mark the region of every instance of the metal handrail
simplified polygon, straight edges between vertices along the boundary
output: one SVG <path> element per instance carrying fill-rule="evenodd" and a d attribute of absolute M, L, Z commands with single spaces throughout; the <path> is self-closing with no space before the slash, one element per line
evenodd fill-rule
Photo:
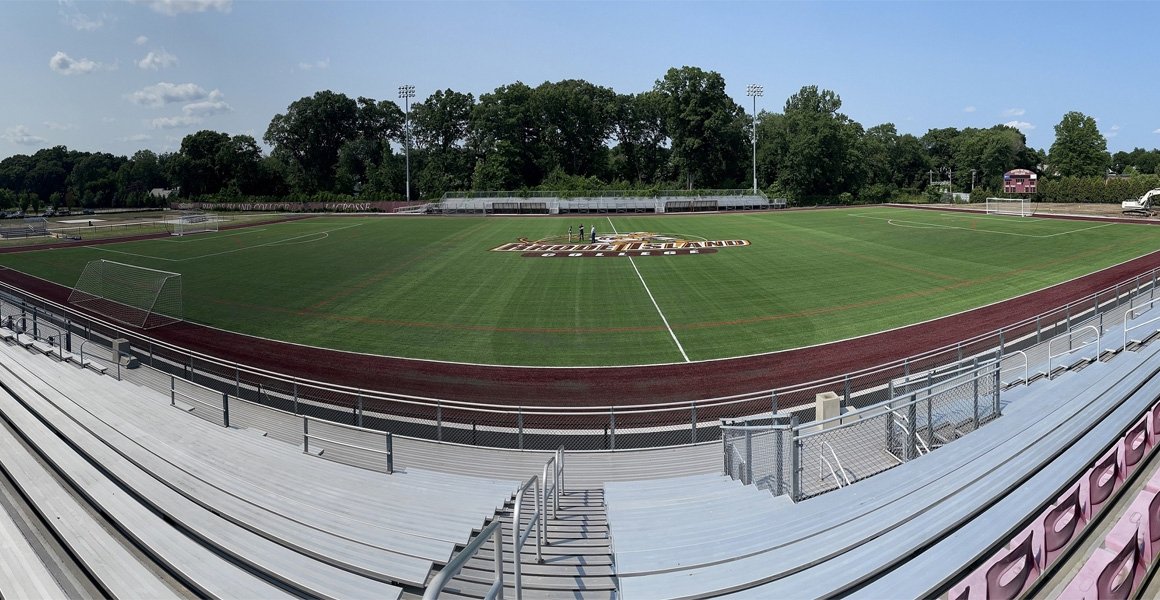
<path fill-rule="evenodd" d="M 424 592 L 423 600 L 437 600 L 448 582 L 460 572 L 465 565 L 479 550 L 489 537 L 493 538 L 494 557 L 493 555 L 494 580 L 484 598 L 486 600 L 503 599 L 503 549 L 501 519 L 496 519 L 488 525 L 462 550 L 453 557 L 442 570 L 436 574 Z"/>
<path fill-rule="evenodd" d="M 894 414 L 896 418 L 893 422 L 897 427 L 901 428 L 903 432 L 908 436 L 910 435 L 910 428 L 903 424 L 903 422 L 909 424 L 909 420 L 905 416 L 900 414 L 893 410 L 888 412 L 890 412 Z M 930 447 L 926 443 L 918 432 L 916 427 L 914 434 L 917 441 L 921 448 L 916 447 L 916 451 L 918 451 L 920 455 L 931 453 Z M 925 453 L 921 451 L 925 449 Z"/>
<path fill-rule="evenodd" d="M 536 532 L 536 558 L 538 563 L 543 563 L 541 527 L 543 523 L 543 509 L 541 505 L 539 475 L 534 475 L 521 486 L 516 498 L 513 516 L 512 533 L 512 541 L 514 568 L 514 580 L 516 600 L 522 600 L 522 549 L 532 533 Z M 524 494 L 529 487 L 533 488 L 533 496 L 536 508 L 529 521 L 529 528 L 525 531 L 521 525 L 521 512 Z"/>
<path fill-rule="evenodd" d="M 795 437 L 799 440 L 827 433 L 833 429 L 827 430 L 824 426 L 829 424 L 836 423 L 840 426 L 845 425 L 844 421 L 853 421 L 871 416 L 883 411 L 894 412 L 896 408 L 903 408 L 910 405 L 928 401 L 927 397 L 917 398 L 922 392 L 934 392 L 936 388 L 960 385 L 986 375 L 984 371 L 994 370 L 996 363 L 992 361 L 980 365 L 973 373 L 966 373 L 924 388 L 907 392 L 906 396 L 913 398 L 904 404 L 896 405 L 899 399 L 888 399 L 845 414 L 801 424 L 793 428 Z"/>
<path fill-rule="evenodd" d="M 838 467 L 838 471 L 842 474 L 842 478 L 846 480 L 846 485 L 850 485 L 850 481 L 843 466 L 832 445 L 828 441 L 823 441 L 822 444 L 829 449 Z M 837 480 L 836 474 L 834 479 Z"/>
<path fill-rule="evenodd" d="M 553 497 L 552 518 L 555 519 L 559 506 L 559 497 L 565 494 L 564 483 L 565 453 L 566 454 L 565 446 L 561 445 L 555 452 L 553 458 L 546 463 L 544 469 L 545 501 L 545 509 L 547 500 L 547 470 L 548 464 L 554 464 L 553 477 L 554 477 L 553 488 Z M 546 531 L 545 529 L 545 543 L 547 543 Z"/>
<path fill-rule="evenodd" d="M 171 406 L 176 406 L 176 397 L 180 395 L 183 399 L 187 399 L 200 405 L 224 413 L 229 410 L 224 406 L 217 406 L 188 394 L 176 390 L 171 387 Z"/>
<path fill-rule="evenodd" d="M 1129 331 L 1139 329 L 1155 322 L 1160 321 L 1160 316 L 1148 320 L 1129 327 L 1129 321 L 1139 316 L 1134 312 L 1139 308 L 1151 308 L 1153 304 L 1160 302 L 1160 299 L 1154 299 L 1138 307 L 1134 306 L 1129 307 L 1125 314 L 1123 325 L 1124 331 L 1123 344 L 1120 351 L 1125 350 L 1129 342 L 1128 335 Z"/>
<path fill-rule="evenodd" d="M 370 447 L 334 439 L 309 432 L 308 423 L 313 420 L 324 423 L 328 425 L 342 427 L 342 424 L 303 415 L 303 453 L 309 453 L 309 440 L 312 439 L 344 447 L 367 451 L 385 456 L 387 460 L 387 474 L 393 474 L 393 436 L 391 432 L 382 432 L 370 430 L 364 430 L 385 436 L 386 448 L 384 449 Z"/>
<path fill-rule="evenodd" d="M 543 481 L 542 494 L 542 505 L 547 510 L 549 494 L 553 498 L 551 518 L 556 518 L 556 511 L 558 508 L 558 496 L 559 474 L 556 463 L 558 454 L 554 453 L 552 457 L 544 464 L 541 480 Z M 548 480 L 548 474 L 550 466 L 552 471 L 552 484 L 549 489 Z M 546 516 L 541 521 L 545 526 L 546 530 Z M 544 544 L 549 543 L 544 534 Z"/>
<path fill-rule="evenodd" d="M 825 465 L 825 466 L 829 467 L 831 474 L 836 484 L 839 488 L 843 487 L 842 482 L 835 471 L 833 466 L 825 456 L 823 453 L 819 456 Z M 820 480 L 824 480 L 824 470 L 819 477 Z"/>
<path fill-rule="evenodd" d="M 1077 347 L 1071 347 L 1067 351 L 1057 354 L 1052 354 L 1052 345 L 1059 340 L 1066 338 L 1070 345 L 1075 336 L 1079 333 L 1090 329 L 1095 334 L 1095 338 L 1094 342 L 1097 347 L 1096 358 L 1098 359 L 1101 353 L 1101 335 L 1096 325 L 1087 325 L 1082 327 L 1069 331 L 1056 337 L 1049 341 L 1048 346 L 1048 355 L 1047 374 L 1051 373 L 1054 358 L 1068 355 L 1081 350 L 1086 347 L 1092 345 L 1092 341 L 1083 342 Z"/>
<path fill-rule="evenodd" d="M 1011 351 L 1003 358 L 1006 358 L 1017 355 L 1022 355 L 1024 363 L 1023 368 L 1024 373 L 1023 380 L 1026 384 L 1029 376 L 1029 359 L 1026 352 L 1020 350 L 1018 351 Z M 1006 369 L 1000 369 L 1000 381 L 1001 381 L 1003 373 L 1018 369 L 1017 365 L 1016 367 L 1010 367 Z"/>

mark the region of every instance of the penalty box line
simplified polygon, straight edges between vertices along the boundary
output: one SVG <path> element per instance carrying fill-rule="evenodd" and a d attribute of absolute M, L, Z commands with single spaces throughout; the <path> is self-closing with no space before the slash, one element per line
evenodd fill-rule
<path fill-rule="evenodd" d="M 661 319 L 681 354 L 686 362 L 691 362 L 683 347 L 651 292 L 631 255 L 628 257 L 629 261 L 641 282 L 647 294 L 658 313 Z M 609 216 L 607 219 L 614 234 L 619 234 Z"/>
<path fill-rule="evenodd" d="M 983 233 L 1040 239 L 1056 237 L 1115 225 L 1118 223 L 1105 223 L 1077 229 L 1038 235 L 1023 233 L 1009 232 L 954 225 L 950 225 L 905 219 L 884 217 L 862 213 L 854 213 L 847 216 L 885 221 L 890 225 L 903 227 L 910 226 L 920 226 L 916 228 L 937 228 L 967 231 L 975 233 Z M 959 219 L 972 218 L 966 216 L 954 215 Z"/>

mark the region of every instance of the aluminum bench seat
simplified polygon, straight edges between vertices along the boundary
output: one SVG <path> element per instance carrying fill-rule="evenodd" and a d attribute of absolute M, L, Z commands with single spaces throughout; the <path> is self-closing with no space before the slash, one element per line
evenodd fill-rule
<path fill-rule="evenodd" d="M 51 402 L 34 391 L 18 374 L 31 378 L 32 374 L 13 364 L 6 364 L 0 370 L 0 379 L 13 390 L 45 421 L 54 425 L 55 433 L 41 425 L 42 452 L 55 454 L 49 458 L 55 462 L 67 461 L 69 471 L 94 471 L 93 479 L 84 486 L 85 491 L 106 490 L 107 495 L 97 503 L 103 509 L 112 513 L 120 503 L 137 512 L 157 511 L 189 531 L 200 543 L 233 558 L 299 593 L 325 597 L 358 597 L 371 596 L 397 598 L 403 591 L 398 587 L 331 566 L 244 529 L 197 504 L 133 464 L 62 412 Z M 235 568 L 220 576 L 230 580 L 228 596 L 262 596 L 257 592 L 246 594 L 237 591 L 245 588 L 242 578 L 254 579 L 249 573 Z M 40 392 L 60 403 L 68 400 L 46 385 Z M 173 526 L 157 523 L 154 528 L 178 533 Z M 102 466 L 103 472 L 96 475 L 90 460 Z M 119 522 L 124 528 L 133 517 L 127 514 Z M 122 486 L 136 494 L 140 501 L 125 493 Z M 66 370 L 71 374 L 85 374 L 81 371 Z M 26 419 L 33 420 L 32 414 L 25 412 Z M 68 446 L 58 435 L 70 440 Z M 74 447 L 85 454 L 78 454 Z"/>
<path fill-rule="evenodd" d="M 361 496 L 348 489 L 318 485 L 342 466 L 303 456 L 277 441 L 267 452 L 257 452 L 251 443 L 259 439 L 196 419 L 175 419 L 171 407 L 152 398 L 139 405 L 111 395 L 100 386 L 113 380 L 75 371 L 89 394 L 73 400 L 115 425 L 125 437 L 117 446 L 129 444 L 146 447 L 168 461 L 257 506 L 287 513 L 306 524 L 411 555 L 446 561 L 455 543 L 461 543 L 504 501 L 499 497 L 509 497 L 518 484 L 417 473 L 389 476 L 353 469 L 365 479 L 359 484 L 366 510 L 352 511 Z M 463 516 L 464 506 L 471 507 L 473 493 L 464 494 L 464 488 L 482 488 L 491 496 L 475 503 L 475 513 Z M 285 483 L 277 474 L 283 469 L 292 469 L 297 477 L 312 480 L 314 485 Z M 441 504 L 420 491 L 437 486 L 445 499 Z M 201 499 L 201 495 L 190 491 L 198 482 L 194 479 L 183 479 L 186 493 Z M 51 369 L 53 364 L 41 361 L 32 368 Z M 151 413 L 159 413 L 161 422 L 148 419 Z M 248 456 L 246 461 L 229 460 L 237 456 Z M 118 436 L 109 434 L 109 444 Z M 149 434 L 150 427 L 161 430 Z M 372 493 L 366 497 L 368 484 Z"/>
<path fill-rule="evenodd" d="M 262 505 L 276 499 L 302 512 L 312 507 L 332 521 L 340 519 L 335 514 L 351 517 L 356 532 L 368 526 L 366 520 L 378 526 L 395 524 L 394 532 L 417 531 L 422 538 L 461 543 L 516 489 L 518 482 L 496 482 L 452 476 L 436 478 L 400 473 L 390 476 L 307 457 L 282 443 L 253 437 L 194 418 L 176 420 L 171 407 L 154 399 L 137 400 L 104 392 L 75 397 L 79 404 L 107 418 L 119 417 L 118 429 L 133 427 L 155 452 L 163 456 L 181 454 L 183 468 L 195 470 L 217 485 L 233 488 L 246 484 L 250 501 Z M 334 478 L 343 471 L 359 479 L 345 487 Z M 246 455 L 252 460 L 237 461 L 230 458 Z M 434 521 L 422 522 L 435 516 Z"/>
<path fill-rule="evenodd" d="M 969 447 L 958 447 L 957 451 L 933 453 L 865 481 L 795 505 L 793 510 L 782 513 L 776 522 L 754 522 L 747 528 L 724 530 L 710 542 L 706 540 L 684 547 L 669 546 L 630 552 L 620 552 L 620 537 L 617 554 L 618 572 L 623 576 L 699 565 L 711 565 L 746 555 L 766 553 L 782 548 L 802 548 L 808 539 L 810 547 L 843 548 L 847 541 L 841 536 L 833 538 L 834 530 L 841 529 L 843 535 L 852 539 L 863 539 L 854 526 L 860 526 L 865 536 L 872 537 L 897 525 L 925 508 L 925 504 L 913 501 L 915 497 L 924 502 L 934 503 L 939 494 L 953 495 L 956 489 L 953 480 L 937 488 L 945 473 L 954 472 L 958 477 L 968 468 L 979 476 L 986 475 L 995 466 L 987 460 L 991 455 L 1002 456 L 1006 448 L 1017 448 L 1020 442 L 1008 428 L 1021 429 L 1020 424 L 1011 419 L 1001 420 L 975 434 Z M 1034 424 L 1033 436 L 1023 440 L 1024 444 L 1049 432 L 1057 426 L 1055 421 Z M 790 564 L 800 556 L 791 551 L 786 561 Z M 617 536 L 617 525 L 610 523 L 613 535 Z M 1074 411 L 1083 401 L 1070 405 Z"/>
<path fill-rule="evenodd" d="M 18 526 L 9 512 L 0 507 L 0 552 L 4 558 L 0 560 L 0 598 L 63 598 L 68 595 L 60 586 L 47 565 L 39 557 L 22 530 Z M 24 465 L 13 465 L 17 451 L 9 451 L 6 446 L 0 443 L 0 456 L 5 457 L 0 463 L 22 471 Z M 0 437 L 10 438 L 11 434 L 6 428 L 0 427 Z M 68 495 L 62 490 L 53 490 L 53 494 Z M 78 519 L 73 525 L 79 525 L 84 519 Z M 49 480 L 44 479 L 44 486 L 48 488 Z"/>
<path fill-rule="evenodd" d="M 155 559 L 163 562 L 205 594 L 216 596 L 244 596 L 270 598 L 289 597 L 282 590 L 242 570 L 168 524 L 160 517 L 128 495 L 81 456 L 76 453 L 8 393 L 0 391 L 0 410 L 46 460 L 60 470 L 70 484 L 79 490 L 111 520 L 148 549 Z M 78 561 L 115 597 L 178 598 L 179 594 L 159 579 L 154 567 L 145 565 L 109 534 L 104 525 L 93 520 L 91 513 L 60 486 L 42 463 L 5 429 L 0 432 L 0 455 L 4 456 L 5 467 L 38 510 L 53 517 L 47 521 Z M 26 386 L 13 386 L 22 388 L 23 392 L 32 393 Z"/>
<path fill-rule="evenodd" d="M 1094 394 L 1090 387 L 1064 401 L 1052 396 L 1052 406 L 1040 406 L 1038 418 L 1004 419 L 978 433 L 977 441 L 1006 427 L 1006 440 L 985 444 L 990 455 L 978 456 L 973 444 L 959 452 L 945 451 L 928 455 L 870 480 L 867 484 L 885 482 L 897 486 L 933 470 L 939 462 L 961 462 L 937 458 L 973 454 L 975 458 L 946 473 L 945 481 L 936 481 L 910 502 L 896 502 L 862 518 L 856 517 L 823 532 L 788 540 L 772 534 L 764 549 L 754 546 L 748 556 L 734 551 L 714 557 L 718 562 L 648 576 L 626 577 L 619 551 L 616 558 L 624 598 L 681 597 L 740 590 L 761 585 L 760 596 L 817 596 L 856 585 L 879 569 L 886 569 L 926 541 L 947 535 L 974 511 L 1006 493 L 1037 470 L 1049 465 L 1056 454 L 1083 436 L 1122 398 L 1130 393 L 1146 367 L 1125 362 L 1113 371 L 1103 370 L 1111 380 Z M 855 485 L 828 494 L 816 500 L 836 498 L 856 507 L 859 499 L 870 497 Z M 803 509 L 816 502 L 810 501 L 797 505 Z M 1160 364 L 1154 355 L 1151 363 Z M 1039 490 L 1041 501 L 1046 491 Z M 800 511 L 789 510 L 787 516 Z"/>
<path fill-rule="evenodd" d="M 664 547 L 656 552 L 626 553 L 617 552 L 617 564 L 622 575 L 668 569 L 676 565 L 710 564 L 802 541 L 816 535 L 826 535 L 836 527 L 849 527 L 849 523 L 863 519 L 866 529 L 876 532 L 887 529 L 923 507 L 912 500 L 912 494 L 924 498 L 932 497 L 933 487 L 946 473 L 958 471 L 968 467 L 983 475 L 994 467 L 986 460 L 991 453 L 1018 446 L 1020 439 L 1012 437 L 1027 426 L 1012 419 L 1002 419 L 972 435 L 972 444 L 947 452 L 935 452 L 906 464 L 923 465 L 900 470 L 896 468 L 859 483 L 798 504 L 775 523 L 755 522 L 746 530 L 689 548 Z M 1059 424 L 1055 421 L 1040 419 L 1030 426 L 1032 435 L 1021 442 L 1025 444 L 1051 431 Z M 1102 376 L 1098 371 L 1075 373 L 1074 385 L 1080 386 L 1080 375 L 1091 383 L 1098 383 Z M 1081 400 L 1068 404 L 1073 412 L 1085 403 Z M 1036 417 L 1042 416 L 1042 405 L 1033 412 Z M 904 511 L 890 505 L 900 501 Z M 616 523 L 611 523 L 611 531 L 616 536 Z M 1064 420 L 1072 413 L 1059 413 Z"/>
<path fill-rule="evenodd" d="M 301 506 L 279 504 L 272 498 L 262 506 L 245 499 L 244 481 L 223 484 L 221 479 L 202 478 L 197 469 L 191 467 L 195 462 L 175 451 L 156 456 L 144 447 L 155 447 L 148 433 L 121 425 L 114 429 L 92 417 L 86 419 L 83 414 L 73 414 L 75 418 L 130 461 L 196 503 L 247 529 L 321 561 L 349 570 L 416 586 L 424 585 L 434 560 L 446 560 L 452 553 L 455 544 L 447 542 L 441 545 L 443 551 L 426 558 L 420 555 L 425 551 L 431 552 L 432 544 L 421 540 L 411 540 L 401 532 L 380 536 L 387 547 L 353 543 L 345 535 L 355 535 L 361 530 L 354 528 L 327 528 L 309 523 Z M 368 522 L 361 531 L 374 527 Z"/>

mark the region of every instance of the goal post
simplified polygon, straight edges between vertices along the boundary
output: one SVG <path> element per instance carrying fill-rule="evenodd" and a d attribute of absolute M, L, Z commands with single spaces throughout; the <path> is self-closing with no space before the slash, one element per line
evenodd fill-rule
<path fill-rule="evenodd" d="M 69 297 L 68 302 L 127 325 L 145 329 L 158 327 L 183 320 L 182 285 L 182 274 L 136 266 L 98 258 L 87 263 Z"/>
<path fill-rule="evenodd" d="M 992 214 L 1026 216 L 1031 216 L 1033 213 L 1030 199 L 1026 198 L 998 198 L 988 197 L 986 200 L 986 214 Z"/>
<path fill-rule="evenodd" d="M 198 210 L 180 210 L 177 215 L 165 220 L 168 232 L 172 235 L 179 236 L 201 233 L 218 231 L 219 218 L 214 214 Z"/>

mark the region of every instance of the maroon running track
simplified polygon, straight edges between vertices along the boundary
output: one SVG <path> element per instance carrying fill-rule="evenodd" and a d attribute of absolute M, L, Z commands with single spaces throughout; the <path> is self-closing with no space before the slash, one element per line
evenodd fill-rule
<path fill-rule="evenodd" d="M 1155 252 L 1126 263 L 1014 299 L 936 320 L 849 340 L 755 356 L 692 363 L 649 366 L 590 368 L 536 368 L 459 364 L 366 355 L 291 344 L 252 337 L 184 322 L 138 333 L 226 360 L 301 378 L 386 392 L 476 403 L 550 407 L 628 405 L 701 399 L 753 392 L 802 383 L 855 371 L 947 346 L 977 335 L 994 332 L 1002 327 L 1090 295 L 1159 266 L 1160 252 Z M 0 270 L 0 280 L 64 305 L 71 289 L 9 269 Z"/>

